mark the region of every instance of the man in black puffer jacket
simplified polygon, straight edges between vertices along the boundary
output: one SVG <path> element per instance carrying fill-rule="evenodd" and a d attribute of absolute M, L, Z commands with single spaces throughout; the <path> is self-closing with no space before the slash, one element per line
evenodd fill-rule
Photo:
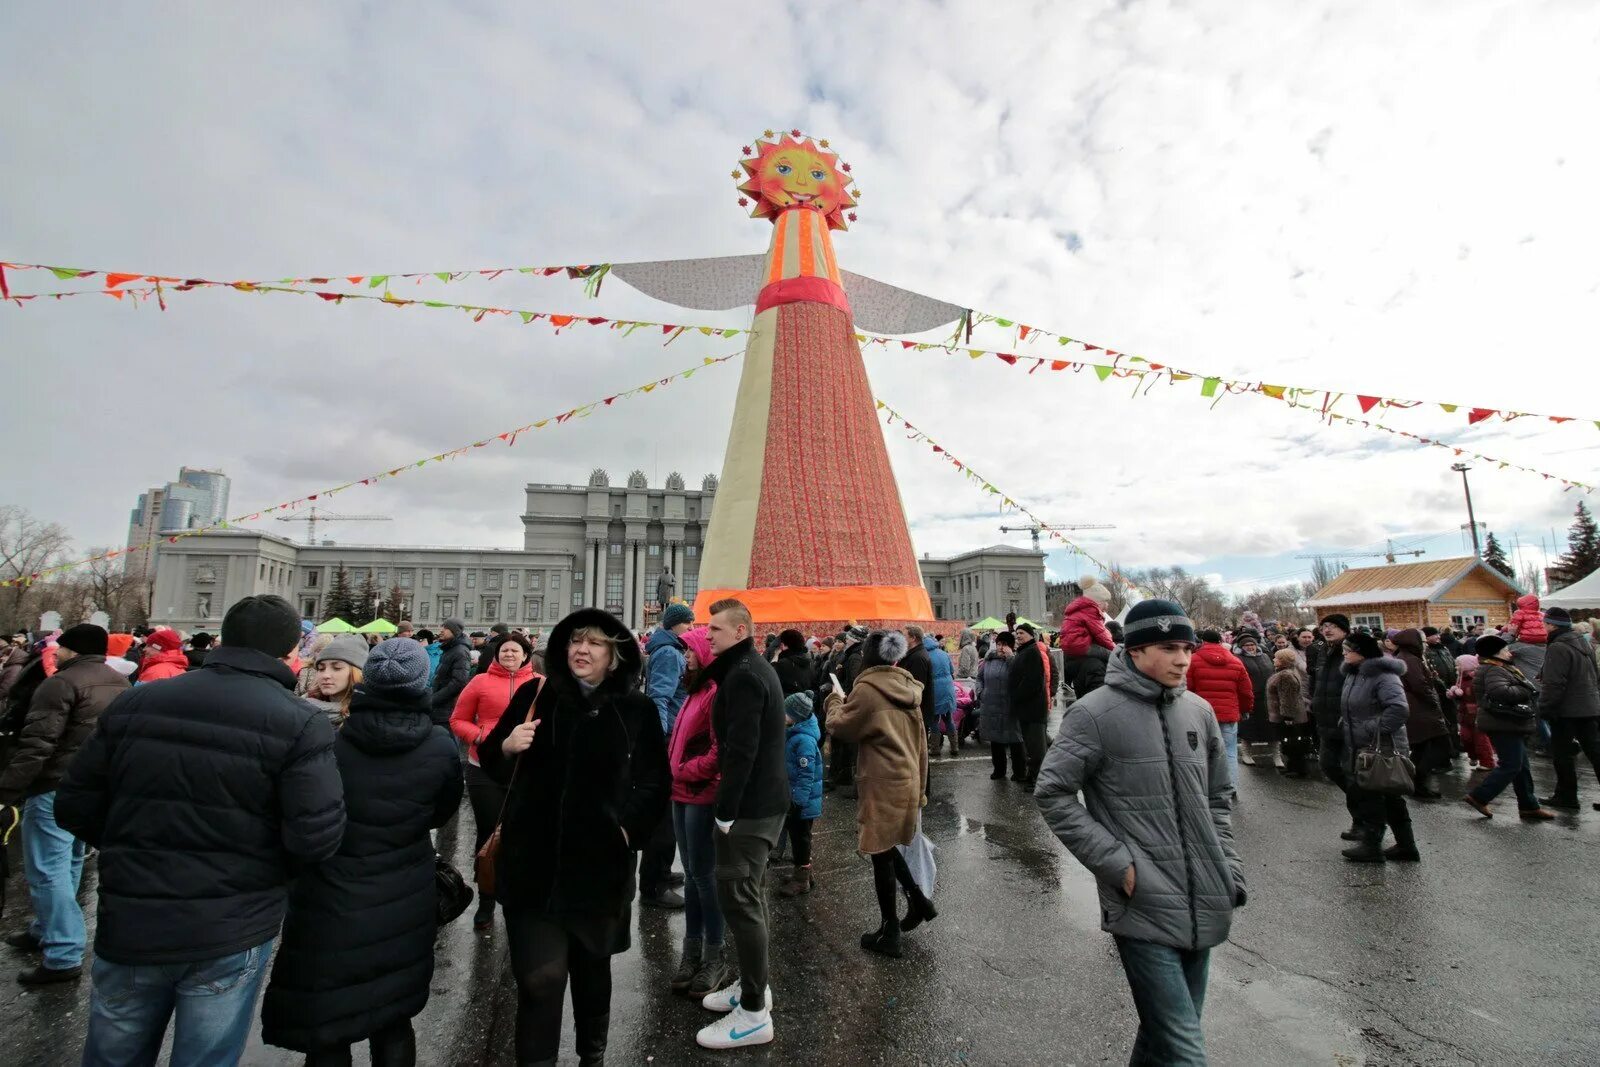
<path fill-rule="evenodd" d="M 1313 677 L 1311 699 L 1313 720 L 1320 739 L 1319 763 L 1325 777 L 1345 792 L 1347 807 L 1352 819 L 1351 827 L 1341 835 L 1345 840 L 1360 841 L 1362 834 L 1357 804 L 1349 787 L 1347 769 L 1351 762 L 1346 749 L 1345 734 L 1340 724 L 1342 695 L 1345 675 L 1341 667 L 1342 644 L 1350 632 L 1350 623 L 1345 615 L 1336 613 L 1326 616 L 1319 625 L 1327 650 L 1322 664 Z"/>
<path fill-rule="evenodd" d="M 717 657 L 705 672 L 719 687 L 712 707 L 712 724 L 718 748 L 720 780 L 715 801 L 717 894 L 739 957 L 740 982 L 705 997 L 706 1008 L 730 1013 L 729 1018 L 703 1029 L 696 1038 L 703 1047 L 726 1048 L 771 1041 L 772 1029 L 768 991 L 768 931 L 766 894 L 763 886 L 767 856 L 777 843 L 790 803 L 786 754 L 786 722 L 782 686 L 772 665 L 756 650 L 752 636 L 753 622 L 749 609 L 739 600 L 728 599 L 711 604 L 708 637 Z"/>
<path fill-rule="evenodd" d="M 202 669 L 126 692 L 108 706 L 57 790 L 58 823 L 99 850 L 99 902 L 86 1063 L 138 1063 L 160 1045 L 176 1000 L 172 1060 L 185 1063 L 236 1063 L 244 1049 L 262 976 L 285 913 L 288 883 L 300 864 L 320 862 L 336 853 L 346 824 L 343 791 L 333 753 L 334 735 L 324 712 L 293 696 L 296 678 L 286 663 L 300 639 L 300 615 L 280 596 L 250 596 L 233 605 L 222 623 L 221 646 L 211 651 Z"/>
<path fill-rule="evenodd" d="M 470 653 L 471 643 L 464 631 L 464 622 L 458 619 L 446 620 L 440 631 L 441 647 L 440 659 L 432 680 L 431 715 L 434 724 L 447 727 L 457 699 L 474 674 Z"/>

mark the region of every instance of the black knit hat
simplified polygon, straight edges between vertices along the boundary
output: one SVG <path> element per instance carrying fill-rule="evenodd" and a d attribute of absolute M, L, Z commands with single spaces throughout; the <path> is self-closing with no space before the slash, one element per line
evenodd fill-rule
<path fill-rule="evenodd" d="M 1508 643 L 1502 638 L 1495 636 L 1485 636 L 1478 640 L 1475 647 L 1475 654 L 1481 662 L 1494 658 L 1502 651 L 1508 647 Z"/>
<path fill-rule="evenodd" d="M 1123 625 L 1123 641 L 1127 649 L 1169 642 L 1184 642 L 1194 646 L 1197 642 L 1194 626 L 1182 607 L 1174 601 L 1162 599 L 1148 599 L 1138 603 L 1128 610 Z"/>
<path fill-rule="evenodd" d="M 1334 613 L 1323 617 L 1319 623 L 1319 626 L 1331 623 L 1346 634 L 1350 633 L 1352 629 L 1349 618 L 1345 614 Z"/>
<path fill-rule="evenodd" d="M 87 623 L 80 623 L 64 630 L 57 639 L 57 646 L 81 655 L 105 655 L 108 650 L 108 631 L 98 626 Z"/>
<path fill-rule="evenodd" d="M 1369 634 L 1356 632 L 1348 635 L 1344 641 L 1345 649 L 1353 651 L 1360 655 L 1365 659 L 1380 658 L 1384 654 L 1378 639 Z"/>
<path fill-rule="evenodd" d="M 289 602 L 277 595 L 256 595 L 243 598 L 231 607 L 225 615 L 221 629 L 221 643 L 225 646 L 251 648 L 276 658 L 285 657 L 297 645 L 302 637 L 299 614 Z"/>
<path fill-rule="evenodd" d="M 1566 608 L 1557 606 L 1546 609 L 1543 615 L 1543 622 L 1560 628 L 1571 627 L 1572 621 L 1570 614 Z"/>

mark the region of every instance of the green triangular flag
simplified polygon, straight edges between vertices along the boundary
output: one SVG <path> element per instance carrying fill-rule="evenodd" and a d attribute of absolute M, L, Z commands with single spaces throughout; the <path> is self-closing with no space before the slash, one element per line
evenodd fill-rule
<path fill-rule="evenodd" d="M 451 281 L 451 276 L 449 272 L 436 272 L 434 276 L 442 282 L 447 282 Z"/>
<path fill-rule="evenodd" d="M 1202 396 L 1207 397 L 1214 397 L 1221 381 L 1220 378 L 1212 377 L 1208 377 L 1204 379 L 1202 390 Z"/>
<path fill-rule="evenodd" d="M 385 275 L 373 275 L 369 281 L 369 288 L 376 288 L 387 282 L 389 276 Z"/>
<path fill-rule="evenodd" d="M 1112 374 L 1113 368 L 1106 365 L 1094 365 L 1095 372 L 1099 380 L 1103 382 Z"/>
<path fill-rule="evenodd" d="M 50 267 L 51 272 L 59 279 L 66 280 L 76 279 L 80 273 L 78 270 L 70 268 Z"/>

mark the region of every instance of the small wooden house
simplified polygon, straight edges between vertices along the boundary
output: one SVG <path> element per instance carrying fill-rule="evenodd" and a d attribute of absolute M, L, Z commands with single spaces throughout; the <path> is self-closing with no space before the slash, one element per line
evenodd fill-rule
<path fill-rule="evenodd" d="M 1367 626 L 1378 633 L 1390 628 L 1450 627 L 1462 633 L 1468 625 L 1497 625 L 1507 620 L 1522 589 L 1478 558 L 1464 557 L 1344 570 L 1306 602 L 1321 617 L 1331 613 L 1347 614 L 1353 627 Z"/>

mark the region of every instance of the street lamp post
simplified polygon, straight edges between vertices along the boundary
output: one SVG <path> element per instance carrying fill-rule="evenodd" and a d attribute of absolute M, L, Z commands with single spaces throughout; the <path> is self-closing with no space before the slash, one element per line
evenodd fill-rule
<path fill-rule="evenodd" d="M 1479 534 L 1474 512 L 1467 472 L 1471 469 L 1469 465 L 1459 462 L 1452 465 L 1451 469 L 1461 474 L 1463 483 L 1474 549 L 1474 556 L 1478 558 L 1482 557 Z"/>

